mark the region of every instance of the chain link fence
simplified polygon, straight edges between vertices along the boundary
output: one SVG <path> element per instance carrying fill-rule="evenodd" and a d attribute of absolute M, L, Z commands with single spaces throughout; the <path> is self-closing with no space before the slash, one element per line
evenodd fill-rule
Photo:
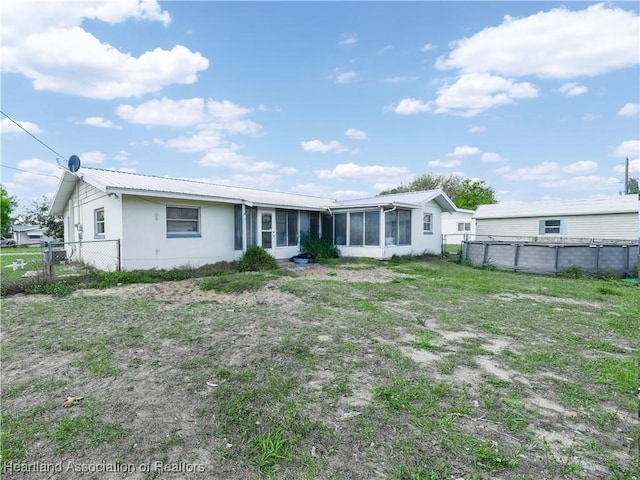
<path fill-rule="evenodd" d="M 79 267 L 92 267 L 104 271 L 121 271 L 120 240 L 96 240 L 94 241 L 70 242 L 48 242 L 41 245 L 42 262 L 44 273 L 51 277 L 64 273 L 69 275 Z"/>

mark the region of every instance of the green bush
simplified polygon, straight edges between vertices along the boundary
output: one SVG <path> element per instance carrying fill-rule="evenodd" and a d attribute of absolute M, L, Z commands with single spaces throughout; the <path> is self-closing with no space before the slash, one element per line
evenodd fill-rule
<path fill-rule="evenodd" d="M 278 269 L 276 259 L 260 246 L 252 246 L 247 249 L 239 261 L 237 267 L 239 271 L 258 271 Z"/>
<path fill-rule="evenodd" d="M 340 254 L 338 247 L 331 242 L 330 240 L 324 239 L 315 234 L 311 234 L 303 237 L 301 243 L 301 253 L 311 253 L 314 257 L 316 261 L 335 258 L 339 258 Z"/>

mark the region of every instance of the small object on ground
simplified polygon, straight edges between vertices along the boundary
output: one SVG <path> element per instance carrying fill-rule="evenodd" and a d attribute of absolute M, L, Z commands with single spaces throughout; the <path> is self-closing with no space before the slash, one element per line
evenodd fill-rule
<path fill-rule="evenodd" d="M 210 387 L 216 387 L 219 385 L 216 383 L 210 382 L 206 382 L 206 385 Z"/>
<path fill-rule="evenodd" d="M 65 408 L 70 408 L 76 405 L 81 401 L 84 399 L 80 396 L 76 397 L 70 396 L 66 398 L 68 399 L 61 405 Z"/>
<path fill-rule="evenodd" d="M 291 259 L 294 263 L 303 264 L 311 263 L 313 262 L 315 258 L 313 254 L 311 253 L 301 253 L 297 255 L 291 258 Z"/>

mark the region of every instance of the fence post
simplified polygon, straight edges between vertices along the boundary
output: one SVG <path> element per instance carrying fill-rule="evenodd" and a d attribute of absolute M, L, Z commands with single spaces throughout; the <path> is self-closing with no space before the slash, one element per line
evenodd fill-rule
<path fill-rule="evenodd" d="M 554 267 L 555 275 L 558 275 L 559 271 L 558 272 L 559 262 L 559 250 L 560 246 L 556 244 L 555 248 L 555 252 Z"/>
<path fill-rule="evenodd" d="M 602 246 L 603 245 L 596 245 L 596 263 L 595 268 L 596 276 L 599 276 L 600 272 L 599 271 L 599 262 L 600 250 Z"/>
<path fill-rule="evenodd" d="M 116 242 L 117 258 L 116 269 L 117 271 L 121 271 L 121 248 L 120 239 L 117 239 Z"/>
<path fill-rule="evenodd" d="M 518 271 L 517 270 L 518 263 L 519 257 L 519 249 L 520 245 L 519 244 L 515 244 L 514 266 L 514 272 Z"/>
<path fill-rule="evenodd" d="M 488 259 L 489 243 L 485 243 L 484 253 L 483 260 L 483 265 L 486 264 Z"/>

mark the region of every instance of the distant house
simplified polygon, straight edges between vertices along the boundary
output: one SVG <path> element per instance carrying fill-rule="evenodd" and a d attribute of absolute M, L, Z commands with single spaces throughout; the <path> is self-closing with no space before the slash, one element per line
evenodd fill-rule
<path fill-rule="evenodd" d="M 47 228 L 36 225 L 12 225 L 13 237 L 17 245 L 21 245 L 40 244 L 40 243 L 54 240 L 53 238 L 46 235 Z"/>
<path fill-rule="evenodd" d="M 474 239 L 476 231 L 476 223 L 474 218 L 475 210 L 462 209 L 456 208 L 455 211 L 449 212 L 442 215 L 442 225 L 443 243 L 450 244 L 459 243 L 465 240 Z"/>
<path fill-rule="evenodd" d="M 484 205 L 479 206 L 474 217 L 476 221 L 476 234 L 478 239 L 510 240 L 525 237 L 536 240 L 546 241 L 550 240 L 563 242 L 583 240 L 590 241 L 638 241 L 639 232 L 638 207 L 639 203 L 638 194 L 612 197 L 587 199 L 543 201 L 539 202 Z"/>
<path fill-rule="evenodd" d="M 49 213 L 63 217 L 68 258 L 80 260 L 106 270 L 120 267 L 124 270 L 194 266 L 238 259 L 248 247 L 259 245 L 279 260 L 289 258 L 300 252 L 301 239 L 306 235 L 316 234 L 335 242 L 343 255 L 387 259 L 394 255 L 441 253 L 441 213 L 455 211 L 455 206 L 443 191 L 437 190 L 368 198 L 341 202 L 325 198 L 212 184 L 190 180 L 160 177 L 89 168 L 84 168 L 76 173 L 64 171 Z M 118 261 L 101 261 L 99 255 L 87 256 L 89 242 L 112 240 L 118 244 Z"/>

